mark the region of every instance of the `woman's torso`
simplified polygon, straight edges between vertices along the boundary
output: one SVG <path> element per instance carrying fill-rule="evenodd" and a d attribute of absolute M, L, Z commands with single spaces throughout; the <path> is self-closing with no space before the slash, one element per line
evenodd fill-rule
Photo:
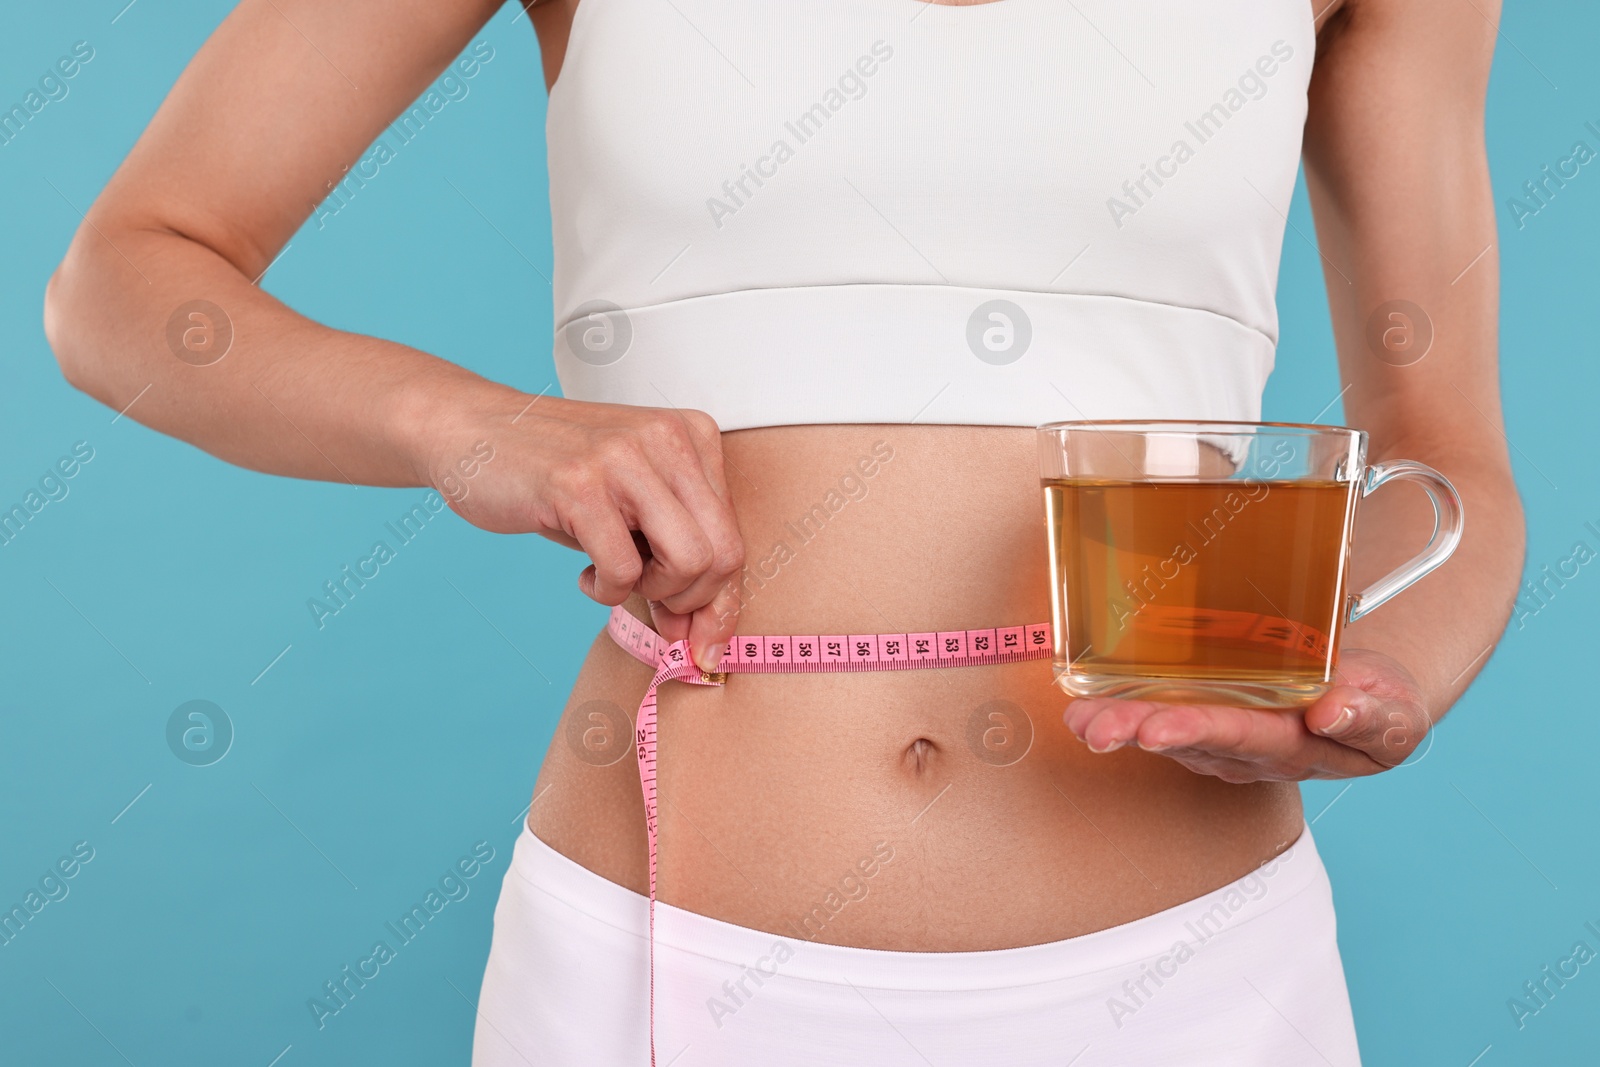
<path fill-rule="evenodd" d="M 1184 901 L 1241 876 L 1294 841 L 1303 821 L 1294 784 L 1230 785 L 1139 750 L 1092 754 L 1066 731 L 1060 716 L 1066 701 L 1040 660 L 1005 666 L 869 674 L 735 675 L 722 690 L 668 684 L 660 695 L 661 899 L 741 926 L 865 947 L 934 950 L 986 949 L 1045 942 L 1115 925 Z M 724 436 L 730 481 L 753 573 L 738 631 L 751 634 L 918 632 L 1024 624 L 1049 618 L 1046 554 L 1032 434 L 1020 428 L 882 426 L 751 429 Z M 597 874 L 642 892 L 647 881 L 644 813 L 629 724 L 651 672 L 601 635 L 590 652 L 541 771 L 528 824 L 539 837 Z M 827 522 L 799 525 L 820 504 Z"/>
<path fill-rule="evenodd" d="M 1303 824 L 1294 784 L 1230 785 L 1139 750 L 1092 754 L 1062 726 L 1065 699 L 1040 661 L 1006 666 L 873 674 L 737 675 L 721 690 L 668 684 L 660 694 L 661 899 L 742 926 L 858 947 L 934 950 L 986 949 L 1045 942 L 1115 925 L 1192 898 L 1238 877 L 1291 843 Z M 728 476 L 748 555 L 740 634 L 912 632 L 1017 625 L 1049 618 L 1043 517 L 1032 432 L 1020 426 L 915 425 L 920 400 L 877 424 L 754 425 L 723 434 Z M 600 635 L 591 649 L 539 776 L 528 824 L 541 839 L 596 873 L 642 892 L 646 882 L 646 830 L 629 726 L 651 672 Z M 1245 333 L 1276 331 L 1251 279 L 1201 278 L 1186 304 Z M 636 283 L 623 306 L 645 308 L 649 284 L 661 284 L 666 305 L 733 288 L 717 276 L 726 253 L 711 247 L 674 291 L 669 275 Z M 558 277 L 556 314 L 604 291 L 581 277 L 606 256 L 583 245 L 605 224 L 568 233 L 566 289 Z M 1141 400 L 1102 382 L 1078 395 L 1072 367 L 1059 373 L 1060 418 L 1112 415 Z M 712 385 L 700 396 L 692 377 L 652 385 L 633 363 L 631 388 L 662 392 L 649 402 L 715 409 Z M 946 255 L 944 285 L 986 285 L 982 252 Z M 565 46 L 572 5 L 535 15 L 548 54 Z M 1181 214 L 1178 180 L 1144 201 L 1149 234 L 1162 234 L 1160 210 Z M 1109 223 L 1100 278 L 1129 274 L 1118 257 L 1136 257 Z M 884 260 L 855 255 L 864 283 L 920 282 L 876 274 Z M 1310 11 L 1292 49 L 1309 66 Z M 875 9 L 916 7 L 910 0 L 859 0 Z M 1284 179 L 1276 173 L 1254 182 L 1276 197 Z M 1303 100 L 1305 72 L 1279 83 Z M 1161 288 L 1126 302 L 1157 307 Z M 642 158 L 614 160 L 616 167 L 645 168 L 652 156 Z M 1169 36 L 1146 59 L 1185 45 Z M 561 100 L 567 119 L 582 111 L 582 101 Z M 811 251 L 783 261 L 803 273 Z M 761 285 L 825 284 L 803 276 Z M 954 384 L 955 401 L 984 387 Z M 921 17 L 984 16 L 982 8 Z M 680 62 L 719 63 L 712 51 Z M 718 419 L 734 424 L 758 403 Z M 578 23 L 575 40 L 602 27 Z M 672 245 L 681 234 L 644 234 Z M 998 0 L 1040 9 L 1042 0 Z M 672 85 L 639 88 L 671 97 Z M 1195 187 L 1215 179 L 1191 170 Z M 683 118 L 715 124 L 716 113 Z M 1271 38 L 1246 51 L 1269 53 Z M 1062 265 L 1080 250 L 1060 248 Z M 1209 158 L 1233 159 L 1216 145 Z"/>

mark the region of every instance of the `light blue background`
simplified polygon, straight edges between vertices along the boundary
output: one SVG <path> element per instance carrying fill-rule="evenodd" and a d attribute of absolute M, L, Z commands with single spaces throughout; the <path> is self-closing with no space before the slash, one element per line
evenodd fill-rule
<path fill-rule="evenodd" d="M 578 557 L 533 537 L 494 537 L 443 514 L 319 633 L 304 603 L 425 493 L 289 481 L 235 469 L 107 410 L 64 384 L 39 326 L 43 285 L 79 220 L 183 67 L 230 6 L 217 0 L 10 5 L 0 32 L 0 103 L 10 106 L 76 41 L 89 40 L 97 56 L 0 156 L 0 345 L 0 510 L 18 501 L 79 440 L 95 457 L 0 555 L 0 905 L 10 908 L 75 841 L 88 840 L 96 856 L 0 955 L 0 1059 L 7 1063 L 180 1065 L 465 1064 L 497 886 L 563 697 L 603 613 L 575 591 Z M 1573 946 L 1600 912 L 1595 826 L 1593 676 L 1600 568 L 1588 567 L 1501 646 L 1419 763 L 1374 779 L 1304 789 L 1340 903 L 1340 935 L 1366 1061 L 1372 1065 L 1590 1063 L 1600 1011 L 1600 964 L 1590 965 L 1519 1033 L 1505 1002 Z M 484 31 L 497 57 L 345 212 L 296 236 L 266 287 L 304 313 L 341 327 L 405 341 L 535 393 L 553 380 L 547 283 L 550 262 L 538 47 L 513 4 Z M 1600 549 L 1594 425 L 1596 242 L 1600 171 L 1588 168 L 1519 231 L 1505 200 L 1600 122 L 1600 12 L 1570 1 L 1508 7 L 1491 88 L 1488 125 L 1504 270 L 1503 361 L 1510 440 L 1530 519 L 1529 574 L 1568 556 L 1578 539 Z M 1266 417 L 1312 420 L 1339 392 L 1320 270 L 1302 187 L 1286 242 L 1280 297 L 1283 338 Z M 480 839 L 496 850 L 486 871 L 319 1033 L 305 1003 Z M 230 753 L 209 768 L 180 763 L 164 740 L 168 716 L 192 698 L 221 704 L 238 731 Z"/>

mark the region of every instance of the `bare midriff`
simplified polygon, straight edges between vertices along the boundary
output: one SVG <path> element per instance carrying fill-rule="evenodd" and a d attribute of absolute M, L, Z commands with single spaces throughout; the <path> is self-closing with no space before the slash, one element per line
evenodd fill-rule
<path fill-rule="evenodd" d="M 1042 943 L 1104 929 L 1180 904 L 1237 879 L 1287 847 L 1303 828 L 1299 791 L 1293 783 L 1229 784 L 1136 749 L 1094 754 L 1066 730 L 1048 659 L 1006 665 L 875 673 L 735 675 L 720 689 L 669 683 L 660 690 L 660 899 L 690 911 L 753 929 L 847 946 L 928 951 L 986 950 Z M 894 425 L 746 429 L 724 435 L 725 465 L 747 552 L 740 634 L 905 633 L 1022 625 L 1049 619 L 1047 554 L 1033 430 L 1020 428 Z M 642 893 L 647 883 L 647 849 L 640 783 L 629 736 L 606 725 L 635 715 L 652 672 L 601 634 L 590 649 L 538 778 L 528 826 L 543 841 L 599 876 Z M 648 607 L 637 597 L 628 610 L 648 621 Z"/>

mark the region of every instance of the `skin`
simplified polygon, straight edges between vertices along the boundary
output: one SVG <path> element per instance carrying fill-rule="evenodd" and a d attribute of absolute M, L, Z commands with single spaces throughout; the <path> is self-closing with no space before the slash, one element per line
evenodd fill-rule
<path fill-rule="evenodd" d="M 1347 631 L 1338 687 L 1303 713 L 1085 700 L 1067 706 L 1039 663 L 928 672 L 736 677 L 721 689 L 673 685 L 661 692 L 662 899 L 746 927 L 847 945 L 940 950 L 1001 948 L 1075 936 L 1166 909 L 1239 877 L 1288 847 L 1303 827 L 1297 780 L 1374 774 L 1405 759 L 1466 687 L 1506 623 L 1521 567 L 1522 521 L 1502 433 L 1495 350 L 1497 260 L 1493 214 L 1483 143 L 1483 101 L 1498 10 L 1463 15 L 1453 0 L 1352 0 L 1323 9 L 1304 156 L 1326 271 L 1348 423 L 1370 431 L 1372 460 L 1412 457 L 1445 472 L 1466 501 L 1467 537 L 1444 569 Z M 254 284 L 342 169 L 476 36 L 499 2 L 394 0 L 380 34 L 366 5 L 347 0 L 244 0 L 199 53 L 93 208 L 48 287 L 45 328 L 69 381 L 131 417 L 253 470 L 363 484 L 440 487 L 461 517 L 495 533 L 536 533 L 588 554 L 579 586 L 601 604 L 623 604 L 709 664 L 732 633 L 901 632 L 1009 625 L 1048 619 L 1047 580 L 1031 429 L 903 425 L 776 427 L 722 434 L 704 413 L 535 398 L 402 344 L 337 331 L 300 316 Z M 627 725 L 651 672 L 601 636 L 594 642 L 540 774 L 528 824 L 544 841 L 600 875 L 640 891 L 646 883 L 643 810 Z M 1432 527 L 1421 494 L 1397 486 L 1363 503 L 1351 578 L 1357 589 L 1414 554 Z M 1370 310 L 1392 298 L 1421 304 L 1435 324 L 1435 351 L 1408 368 L 1375 359 L 1362 335 Z M 199 369 L 172 358 L 164 334 L 171 310 L 199 296 L 228 309 L 236 341 L 224 360 Z M 892 451 L 836 521 L 775 570 L 766 548 L 880 443 Z M 1015 707 L 1009 725 L 1032 736 L 1024 758 L 1003 767 L 968 740 L 997 707 Z M 575 1 L 535 6 L 548 83 L 558 74 Z M 819 921 L 813 907 L 885 846 L 893 852 L 838 914 Z M 463 494 L 443 488 L 480 441 L 496 450 Z"/>

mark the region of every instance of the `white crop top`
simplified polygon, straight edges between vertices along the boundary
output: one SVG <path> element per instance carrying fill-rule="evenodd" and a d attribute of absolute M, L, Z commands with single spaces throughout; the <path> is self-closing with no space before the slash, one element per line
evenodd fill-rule
<path fill-rule="evenodd" d="M 906 0 L 581 0 L 548 112 L 557 368 L 564 396 L 587 401 L 705 409 L 726 430 L 786 424 L 909 422 L 1027 426 L 1076 417 L 1256 420 L 1277 337 L 1275 280 L 1299 156 L 1315 42 L 1308 0 L 1004 0 L 973 6 L 937 6 Z"/>

